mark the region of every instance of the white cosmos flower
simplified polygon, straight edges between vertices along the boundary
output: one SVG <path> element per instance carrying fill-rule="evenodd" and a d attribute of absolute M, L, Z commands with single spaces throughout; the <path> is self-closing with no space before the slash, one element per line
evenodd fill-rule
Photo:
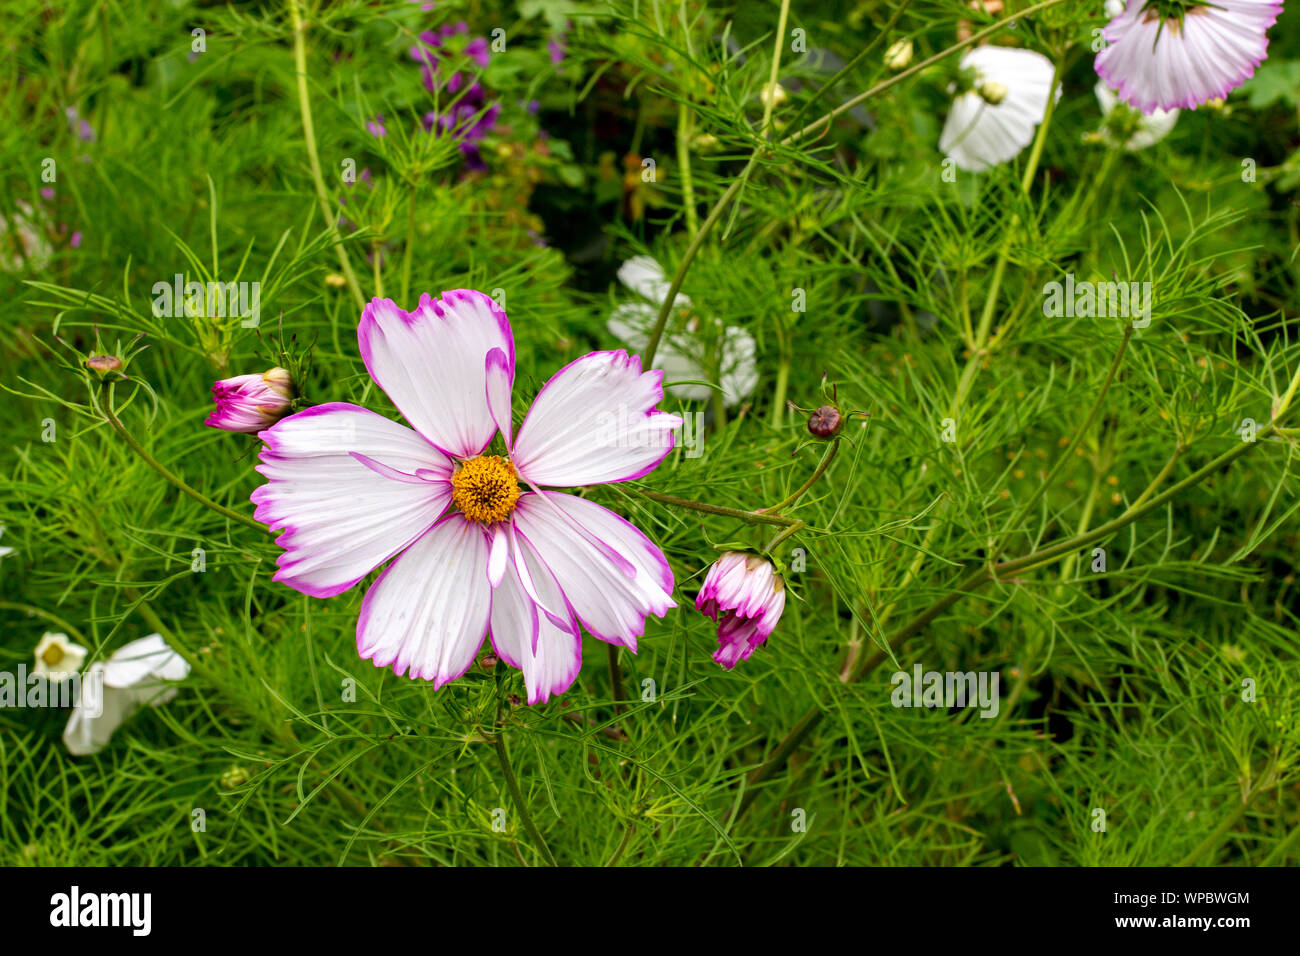
<path fill-rule="evenodd" d="M 1048 58 L 1034 51 L 984 45 L 970 51 L 962 58 L 962 69 L 973 73 L 974 88 L 955 97 L 938 146 L 959 168 L 971 172 L 979 172 L 1012 159 L 1032 142 L 1037 127 L 1043 118 L 1052 90 L 1054 67 Z"/>
<path fill-rule="evenodd" d="M 0 559 L 5 557 L 14 552 L 14 548 L 5 546 L 0 546 Z M 5 526 L 0 526 L 0 537 L 2 537 L 6 529 Z"/>
<path fill-rule="evenodd" d="M 1188 0 L 1127 0 L 1127 4 L 1102 31 L 1107 45 L 1095 56 L 1095 71 L 1117 92 L 1120 99 L 1147 114 L 1157 109 L 1193 108 L 1210 100 L 1222 98 L 1254 74 L 1254 70 L 1267 55 L 1267 32 L 1283 8 L 1281 0 L 1215 0 L 1211 3 Z"/>
<path fill-rule="evenodd" d="M 634 352 L 643 350 L 671 284 L 660 265 L 649 256 L 637 256 L 622 264 L 618 273 L 619 279 L 630 289 L 649 301 L 628 303 L 616 307 L 607 324 L 608 331 Z M 722 330 L 721 353 L 721 384 L 725 404 L 729 407 L 737 405 L 752 393 L 758 381 L 756 342 L 751 334 L 736 325 Z M 701 342 L 693 333 L 698 333 L 700 317 L 692 314 L 686 319 L 686 332 L 671 333 L 665 330 L 655 357 L 656 368 L 663 370 L 667 381 L 706 381 L 710 377 L 692 355 L 700 352 Z M 693 400 L 708 400 L 714 391 L 706 385 L 678 385 L 666 388 L 670 395 Z M 690 310 L 692 300 L 680 293 L 674 297 L 674 309 Z"/>
<path fill-rule="evenodd" d="M 62 633 L 45 633 L 34 651 L 35 665 L 32 673 L 44 677 L 54 683 L 60 683 L 79 671 L 87 653 L 86 648 L 71 642 L 67 635 Z"/>
<path fill-rule="evenodd" d="M 1113 146 L 1120 146 L 1129 151 L 1137 151 L 1153 145 L 1165 137 L 1176 125 L 1180 111 L 1176 109 L 1168 110 L 1156 109 L 1149 114 L 1143 114 L 1123 103 L 1104 81 L 1099 81 L 1095 88 L 1095 93 L 1103 113 L 1103 123 L 1100 132 L 1102 140 Z"/>
<path fill-rule="evenodd" d="M 83 674 L 79 693 L 71 716 L 63 734 L 63 742 L 71 754 L 82 756 L 97 753 L 105 747 L 116 729 L 143 706 L 158 706 L 172 699 L 178 691 L 170 682 L 180 681 L 189 675 L 190 665 L 165 643 L 160 634 L 153 634 L 127 644 L 112 654 L 107 661 L 97 661 Z"/>

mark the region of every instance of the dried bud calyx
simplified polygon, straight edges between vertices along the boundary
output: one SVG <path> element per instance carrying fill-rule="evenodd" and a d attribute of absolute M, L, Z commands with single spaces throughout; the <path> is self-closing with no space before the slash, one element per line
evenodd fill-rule
<path fill-rule="evenodd" d="M 808 421 L 808 430 L 815 436 L 822 438 L 829 438 L 838 433 L 843 423 L 843 416 L 837 408 L 831 405 L 823 405 L 813 412 Z"/>

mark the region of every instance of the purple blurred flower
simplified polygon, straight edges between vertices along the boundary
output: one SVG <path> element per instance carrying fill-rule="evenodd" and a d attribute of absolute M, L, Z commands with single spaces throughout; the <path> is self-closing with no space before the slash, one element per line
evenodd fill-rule
<path fill-rule="evenodd" d="M 96 137 L 95 131 L 89 122 L 80 116 L 78 109 L 74 106 L 70 106 L 65 109 L 65 114 L 68 120 L 70 130 L 85 142 L 93 142 Z"/>
<path fill-rule="evenodd" d="M 366 130 L 373 136 L 377 138 L 381 138 L 387 135 L 387 131 L 384 125 L 384 119 L 383 114 L 376 114 L 372 120 L 366 123 Z"/>

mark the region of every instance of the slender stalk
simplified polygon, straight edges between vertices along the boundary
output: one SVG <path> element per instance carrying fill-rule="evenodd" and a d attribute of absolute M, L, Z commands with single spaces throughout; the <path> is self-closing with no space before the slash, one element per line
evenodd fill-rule
<path fill-rule="evenodd" d="M 760 129 L 760 135 L 766 137 L 768 133 L 775 102 L 775 90 L 778 78 L 784 43 L 786 26 L 788 19 L 790 0 L 782 0 L 778 20 L 771 66 L 769 75 L 768 94 L 765 98 L 764 113 Z"/>
<path fill-rule="evenodd" d="M 640 495 L 660 503 L 720 516 L 738 519 L 750 524 L 768 524 L 788 526 L 799 522 L 799 520 L 778 515 L 749 511 L 708 504 L 688 499 L 642 489 L 633 489 Z"/>
<path fill-rule="evenodd" d="M 504 731 L 499 731 L 494 738 L 494 745 L 503 773 L 508 788 L 524 827 L 541 855 L 550 866 L 554 867 L 558 865 L 547 844 L 529 814 L 517 780 L 511 765 L 505 741 Z"/>
<path fill-rule="evenodd" d="M 417 189 L 416 185 L 412 183 L 408 207 L 408 215 L 406 241 L 403 258 L 400 304 L 403 309 L 409 307 L 409 295 L 416 222 L 416 201 Z M 378 250 L 376 250 L 376 261 L 378 261 Z"/>
<path fill-rule="evenodd" d="M 840 439 L 835 437 L 828 445 L 818 465 L 811 476 L 794 492 L 778 504 L 762 509 L 758 509 L 758 513 L 779 513 L 799 500 L 822 476 L 828 468 L 838 450 Z"/>
<path fill-rule="evenodd" d="M 614 701 L 614 711 L 616 716 L 621 716 L 624 710 L 623 703 L 626 699 L 622 678 L 621 666 L 619 656 L 619 646 L 611 643 L 607 647 L 607 656 L 612 694 Z"/>
<path fill-rule="evenodd" d="M 310 169 L 325 223 L 326 228 L 337 235 L 337 217 L 331 215 L 331 204 L 324 180 L 318 152 L 308 90 L 305 35 L 306 29 L 299 0 L 288 0 L 288 4 L 293 32 L 293 47 L 298 97 Z M 342 244 L 336 242 L 334 246 L 342 271 L 358 308 L 364 308 L 365 301 L 348 256 Z"/>
<path fill-rule="evenodd" d="M 138 456 L 170 483 L 187 496 L 223 516 L 262 533 L 267 530 L 262 524 L 251 518 L 234 511 L 205 496 L 159 462 L 129 433 L 112 409 L 112 386 L 108 386 L 105 400 L 101 409 L 106 421 Z"/>
<path fill-rule="evenodd" d="M 692 120 L 688 101 L 684 98 L 679 105 L 677 144 L 678 162 L 682 183 L 682 194 L 688 235 L 694 237 L 698 231 L 698 219 L 691 167 L 690 146 Z"/>

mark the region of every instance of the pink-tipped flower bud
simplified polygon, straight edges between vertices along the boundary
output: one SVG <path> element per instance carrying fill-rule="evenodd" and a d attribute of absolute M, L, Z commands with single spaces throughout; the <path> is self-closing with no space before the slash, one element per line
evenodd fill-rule
<path fill-rule="evenodd" d="M 293 394 L 293 383 L 289 371 L 277 366 L 262 374 L 247 374 L 215 382 L 212 391 L 217 408 L 206 420 L 206 425 L 234 432 L 253 433 L 261 431 L 288 414 Z"/>
<path fill-rule="evenodd" d="M 823 405 L 813 412 L 808 421 L 808 429 L 811 434 L 820 438 L 829 438 L 838 433 L 843 423 L 843 416 L 837 408 L 831 405 Z"/>
<path fill-rule="evenodd" d="M 718 623 L 719 648 L 713 655 L 715 661 L 727 669 L 733 668 L 739 661 L 748 659 L 756 648 L 772 633 L 783 611 L 785 603 L 785 583 L 770 561 L 760 556 L 742 552 L 726 552 L 712 565 L 696 601 L 696 608 Z"/>

